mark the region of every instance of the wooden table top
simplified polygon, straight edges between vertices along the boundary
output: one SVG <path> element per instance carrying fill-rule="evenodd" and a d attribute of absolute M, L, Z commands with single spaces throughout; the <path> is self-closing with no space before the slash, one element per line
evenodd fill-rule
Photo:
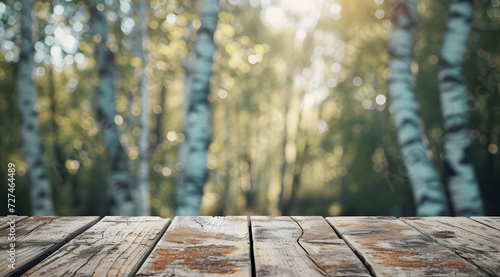
<path fill-rule="evenodd" d="M 204 216 L 192 217 L 176 217 L 172 220 L 155 217 L 0 217 L 0 237 L 4 238 L 0 253 L 0 276 L 220 276 L 450 276 L 500 276 L 500 217 L 431 217 L 425 218 L 409 217 L 405 218 L 385 217 L 342 217 L 296 216 L 291 217 L 241 216 L 213 217 Z M 11 266 L 12 247 L 15 251 L 15 265 Z M 15 236 L 15 242 L 6 239 Z"/>

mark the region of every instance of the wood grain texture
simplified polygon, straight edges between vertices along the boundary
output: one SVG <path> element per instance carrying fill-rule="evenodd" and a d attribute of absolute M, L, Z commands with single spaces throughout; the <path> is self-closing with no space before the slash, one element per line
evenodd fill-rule
<path fill-rule="evenodd" d="M 0 230 L 7 228 L 8 228 L 11 221 L 13 219 L 16 224 L 23 220 L 27 218 L 27 216 L 9 216 L 3 217 L 4 216 L 0 217 Z"/>
<path fill-rule="evenodd" d="M 27 272 L 24 276 L 133 276 L 166 229 L 170 220 L 157 217 L 133 217 L 107 216 L 95 225 L 72 240 L 39 264 Z"/>
<path fill-rule="evenodd" d="M 302 234 L 302 230 L 298 224 L 290 217 L 275 217 L 254 216 L 250 217 L 252 234 L 256 276 L 326 276 L 325 272 L 309 258 L 298 242 Z"/>
<path fill-rule="evenodd" d="M 198 216 L 194 217 L 176 216 L 171 225 L 138 272 L 137 276 L 245 276 L 251 276 L 250 242 L 247 217 L 241 216 L 219 217 Z"/>
<path fill-rule="evenodd" d="M 460 257 L 451 250 L 427 237 L 403 222 L 393 217 L 329 217 L 327 220 L 359 256 L 363 259 L 365 264 L 369 267 L 373 275 L 378 276 L 487 276 L 483 271 Z"/>
<path fill-rule="evenodd" d="M 327 276 L 370 276 L 368 271 L 361 261 L 347 245 L 342 239 L 340 239 L 325 219 L 319 216 L 313 216 L 305 217 L 300 216 L 296 217 L 291 217 L 300 229 L 302 233 L 296 242 L 303 250 L 308 258 Z"/>
<path fill-rule="evenodd" d="M 87 229 L 98 221 L 100 217 L 31 217 L 18 223 L 15 228 L 16 234 L 15 250 L 16 256 L 16 266 L 15 271 L 7 267 L 10 263 L 7 259 L 8 255 L 7 251 L 9 246 L 7 243 L 0 246 L 0 276 L 20 275 L 21 274 L 55 251 L 65 243 Z M 4 229 L 0 231 L 0 237 L 7 237 L 10 229 Z"/>
<path fill-rule="evenodd" d="M 470 219 L 481 223 L 495 229 L 500 230 L 500 217 L 471 217 Z"/>
<path fill-rule="evenodd" d="M 323 218 L 318 216 L 306 217 L 263 217 L 253 216 L 251 220 L 256 276 L 370 276 L 369 272 L 344 241 L 337 236 L 333 230 Z"/>
<path fill-rule="evenodd" d="M 460 256 L 473 263 L 491 275 L 500 275 L 500 231 L 489 227 L 464 217 L 436 217 L 422 218 L 414 217 L 412 218 L 401 218 L 401 220 L 424 234 L 434 240 L 451 249 Z"/>

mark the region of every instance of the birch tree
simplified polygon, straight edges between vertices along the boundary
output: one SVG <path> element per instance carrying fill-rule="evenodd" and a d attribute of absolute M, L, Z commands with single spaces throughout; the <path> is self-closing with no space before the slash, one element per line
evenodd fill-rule
<path fill-rule="evenodd" d="M 210 108 L 208 98 L 210 90 L 210 80 L 212 73 L 213 56 L 216 48 L 213 38 L 217 24 L 219 8 L 219 0 L 203 0 L 201 7 L 201 26 L 198 32 L 198 40 L 195 47 L 196 55 L 196 64 L 188 107 L 187 123 L 186 137 L 187 147 L 186 163 L 184 166 L 184 183 L 182 187 L 181 197 L 177 201 L 176 215 L 198 215 L 203 194 L 204 187 L 208 173 L 207 164 L 208 147 L 211 140 L 210 129 Z"/>
<path fill-rule="evenodd" d="M 109 27 L 106 20 L 106 16 L 104 0 L 96 0 L 91 8 L 91 26 L 96 44 L 95 51 L 95 59 L 98 67 L 99 83 L 95 96 L 96 114 L 99 123 L 101 127 L 107 152 L 108 159 L 110 163 L 110 167 L 108 195 L 110 205 L 109 210 L 112 215 L 121 215 L 128 216 L 135 215 L 136 210 L 131 191 L 131 178 L 128 166 L 128 158 L 120 141 L 120 131 L 114 120 L 115 114 L 114 58 L 113 54 L 106 45 L 108 38 Z"/>
<path fill-rule="evenodd" d="M 138 198 L 138 215 L 149 215 L 150 213 L 149 175 L 149 151 L 150 145 L 149 141 L 150 127 L 150 105 L 149 82 L 148 75 L 146 71 L 148 63 L 147 48 L 149 43 L 148 22 L 148 14 L 149 0 L 140 0 L 138 4 L 138 22 L 136 25 L 136 34 L 134 51 L 134 55 L 142 60 L 141 65 L 142 72 L 139 83 L 139 87 L 141 98 L 140 130 L 138 142 L 139 152 L 138 159 L 137 174 L 138 186 L 137 190 Z"/>
<path fill-rule="evenodd" d="M 434 164 L 427 154 L 427 151 L 422 142 L 422 130 L 418 107 L 412 82 L 411 66 L 414 40 L 414 30 L 417 19 L 417 0 L 400 0 L 395 7 L 393 18 L 393 30 L 390 41 L 390 49 L 391 59 L 390 63 L 391 77 L 388 83 L 388 89 L 394 111 L 393 115 L 397 131 L 397 136 L 404 164 L 411 183 L 418 216 L 436 216 L 449 214 L 447 200 L 443 185 Z"/>
<path fill-rule="evenodd" d="M 16 82 L 18 94 L 19 106 L 22 125 L 21 130 L 25 159 L 29 167 L 28 176 L 31 184 L 30 193 L 32 214 L 36 216 L 47 216 L 53 214 L 52 191 L 47 168 L 44 162 L 40 126 L 38 119 L 37 104 L 37 91 L 33 77 L 34 61 L 33 20 L 33 0 L 21 0 L 22 7 L 20 12 L 21 16 L 21 49 L 19 57 Z"/>
<path fill-rule="evenodd" d="M 466 85 L 462 70 L 471 25 L 473 8 L 472 1 L 460 0 L 451 0 L 449 7 L 449 18 L 440 56 L 438 79 L 441 107 L 444 124 L 444 143 L 445 167 L 454 214 L 460 216 L 483 215 L 483 206 L 472 162 L 472 147 L 469 132 L 468 107 L 466 95 Z"/>

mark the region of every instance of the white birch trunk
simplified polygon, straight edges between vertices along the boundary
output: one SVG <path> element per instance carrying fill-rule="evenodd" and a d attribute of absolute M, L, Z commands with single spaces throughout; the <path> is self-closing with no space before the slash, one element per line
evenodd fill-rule
<path fill-rule="evenodd" d="M 109 29 L 106 19 L 105 4 L 105 0 L 98 0 L 90 7 L 91 13 L 91 27 L 96 39 L 95 56 L 98 69 L 99 81 L 95 97 L 96 113 L 103 135 L 110 167 L 109 185 L 108 189 L 109 209 L 111 215 L 116 215 L 131 216 L 136 214 L 136 208 L 132 196 L 132 189 L 131 178 L 128 166 L 128 158 L 120 141 L 120 130 L 114 121 L 115 113 L 114 56 L 106 45 Z"/>
<path fill-rule="evenodd" d="M 219 9 L 219 0 L 203 0 L 201 8 L 201 26 L 198 32 L 198 40 L 195 48 L 197 56 L 196 63 L 196 68 L 188 108 L 186 140 L 188 147 L 186 165 L 184 169 L 184 183 L 182 189 L 182 197 L 179 198 L 176 215 L 198 215 L 203 194 L 204 187 L 208 173 L 207 162 L 208 147 L 211 140 L 210 127 L 210 108 L 208 98 L 210 90 L 210 80 L 212 73 L 213 56 L 216 48 L 213 37 L 217 25 Z"/>
<path fill-rule="evenodd" d="M 472 146 L 469 134 L 468 106 L 466 95 L 466 85 L 462 70 L 467 44 L 471 26 L 473 7 L 472 1 L 462 0 L 451 0 L 449 7 L 449 18 L 440 57 L 438 79 L 442 112 L 444 123 L 444 141 L 445 169 L 453 208 L 455 216 L 467 216 L 480 215 L 484 214 L 482 200 L 472 162 Z"/>
<path fill-rule="evenodd" d="M 34 63 L 33 20 L 32 16 L 33 8 L 33 0 L 21 0 L 22 7 L 21 12 L 21 50 L 18 64 L 16 81 L 21 119 L 21 133 L 23 144 L 25 159 L 28 165 L 28 175 L 30 182 L 31 211 L 33 216 L 48 216 L 53 214 L 52 190 L 47 169 L 43 159 L 43 147 L 41 137 L 40 124 L 38 119 L 37 104 L 37 92 L 33 76 Z"/>
<path fill-rule="evenodd" d="M 400 0 L 395 9 L 393 19 L 393 31 L 390 42 L 391 61 L 390 63 L 391 77 L 388 84 L 388 88 L 394 112 L 393 114 L 397 131 L 397 135 L 401 150 L 402 157 L 413 191 L 418 216 L 436 216 L 449 214 L 447 200 L 442 182 L 433 162 L 428 156 L 422 141 L 422 131 L 418 108 L 412 81 L 411 63 L 414 44 L 414 27 L 417 20 L 417 0 Z"/>
<path fill-rule="evenodd" d="M 141 58 L 142 62 L 142 66 L 141 66 L 143 73 L 140 77 L 139 87 L 141 98 L 141 112 L 139 120 L 140 124 L 140 132 L 138 142 L 139 151 L 137 173 L 138 186 L 137 189 L 138 211 L 138 215 L 146 216 L 150 214 L 149 172 L 149 151 L 150 145 L 149 141 L 150 129 L 150 106 L 149 79 L 146 70 L 148 63 L 148 49 L 149 41 L 148 18 L 148 14 L 149 0 L 139 0 L 138 11 L 138 22 L 136 25 L 136 34 L 137 46 L 134 55 Z"/>

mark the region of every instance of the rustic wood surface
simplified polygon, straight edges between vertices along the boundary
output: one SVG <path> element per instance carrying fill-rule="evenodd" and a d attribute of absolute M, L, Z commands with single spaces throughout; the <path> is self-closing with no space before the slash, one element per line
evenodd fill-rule
<path fill-rule="evenodd" d="M 370 276 L 369 272 L 359 259 L 349 248 L 342 239 L 337 236 L 333 230 L 323 218 L 318 216 L 304 217 L 251 217 L 256 276 Z"/>
<path fill-rule="evenodd" d="M 453 250 L 462 257 L 473 263 L 491 275 L 500 272 L 500 231 L 489 227 L 464 217 L 434 217 L 430 218 L 402 218 L 403 221 L 439 243 Z"/>
<path fill-rule="evenodd" d="M 470 219 L 459 217 L 396 218 L 392 217 L 330 217 L 325 219 L 318 216 L 271 217 L 255 216 L 249 218 L 242 216 L 216 217 L 197 216 L 193 217 L 176 217 L 170 225 L 170 220 L 157 217 L 106 217 L 100 220 L 96 217 L 16 217 L 15 234 L 16 271 L 8 267 L 10 245 L 7 239 L 11 231 L 8 225 L 10 218 L 0 216 L 0 234 L 6 242 L 0 245 L 0 276 L 226 276 L 287 276 L 294 277 L 317 276 L 500 276 L 500 242 L 499 217 L 474 217 Z"/>
<path fill-rule="evenodd" d="M 23 220 L 27 218 L 27 216 L 7 216 L 5 217 L 0 217 L 0 230 L 4 229 L 9 227 L 9 224 L 13 218 L 16 224 Z"/>
<path fill-rule="evenodd" d="M 327 274 L 307 256 L 307 254 L 297 241 L 299 240 L 302 234 L 302 230 L 299 225 L 290 217 L 281 217 L 251 216 L 251 224 L 256 276 L 323 276 Z"/>
<path fill-rule="evenodd" d="M 500 217 L 471 217 L 471 219 L 481 223 L 485 225 L 489 226 L 498 230 L 500 230 Z"/>
<path fill-rule="evenodd" d="M 137 276 L 251 276 L 250 239 L 248 225 L 248 218 L 243 216 L 215 217 L 199 216 L 197 217 L 176 217 L 169 228 L 138 272 Z"/>
<path fill-rule="evenodd" d="M 15 233 L 15 239 L 16 266 L 15 271 L 8 267 L 8 244 L 1 244 L 0 249 L 0 276 L 8 276 L 21 274 L 59 248 L 65 243 L 91 226 L 99 220 L 99 217 L 31 217 L 16 224 Z M 4 229 L 0 231 L 0 237 L 7 238 L 9 229 Z"/>
<path fill-rule="evenodd" d="M 365 264 L 375 276 L 474 276 L 488 276 L 474 265 L 468 262 L 449 249 L 432 240 L 401 221 L 393 217 L 328 217 L 328 221 L 358 255 L 362 257 Z"/>
<path fill-rule="evenodd" d="M 139 268 L 166 229 L 170 220 L 157 217 L 130 217 L 108 216 L 95 225 L 72 240 L 32 269 L 22 276 L 133 276 Z"/>

